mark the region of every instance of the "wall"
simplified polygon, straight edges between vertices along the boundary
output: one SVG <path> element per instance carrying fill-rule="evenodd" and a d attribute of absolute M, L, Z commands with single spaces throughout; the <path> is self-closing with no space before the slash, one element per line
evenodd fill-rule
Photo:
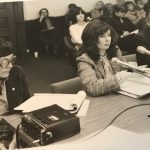
<path fill-rule="evenodd" d="M 77 5 L 82 7 L 84 10 L 88 12 L 89 11 L 93 8 L 95 4 L 98 0 L 33 0 L 31 1 L 26 1 L 22 2 L 24 3 L 24 10 L 25 20 L 30 20 L 34 19 L 38 17 L 38 13 L 41 8 L 47 8 L 49 10 L 50 14 L 50 16 L 61 16 L 65 14 L 66 13 L 68 4 L 73 3 L 77 4 Z M 115 3 L 116 0 L 102 0 L 106 3 L 107 2 Z"/>

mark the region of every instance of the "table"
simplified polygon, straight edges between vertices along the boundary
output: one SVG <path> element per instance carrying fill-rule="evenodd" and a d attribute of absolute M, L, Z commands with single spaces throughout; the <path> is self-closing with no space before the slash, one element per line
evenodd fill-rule
<path fill-rule="evenodd" d="M 67 139 L 60 141 L 59 142 L 59 143 L 63 143 L 75 141 L 90 135 L 90 134 L 106 127 L 115 116 L 125 109 L 132 106 L 140 104 L 144 104 L 148 103 L 150 104 L 150 96 L 140 99 L 135 99 L 122 95 L 115 93 L 113 93 L 108 95 L 97 97 L 88 97 L 86 98 L 90 100 L 90 105 L 86 116 L 82 117 L 80 117 L 80 120 L 81 132 Z M 138 133 L 146 133 L 150 132 L 150 118 L 146 116 L 150 114 L 150 105 L 145 105 L 145 106 L 136 107 L 127 111 L 117 118 L 113 124 L 113 125 L 123 129 L 125 129 Z M 17 124 L 19 124 L 21 120 L 19 116 L 17 115 L 12 115 L 4 118 L 4 120 L 11 129 L 15 131 Z M 20 135 L 22 140 L 28 143 L 32 143 L 33 139 L 27 135 L 27 134 L 22 131 L 20 131 Z M 34 146 L 40 145 L 36 143 Z"/>

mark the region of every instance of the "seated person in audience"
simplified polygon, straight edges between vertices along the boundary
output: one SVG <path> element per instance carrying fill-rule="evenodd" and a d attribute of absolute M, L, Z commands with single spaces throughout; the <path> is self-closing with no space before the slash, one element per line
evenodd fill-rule
<path fill-rule="evenodd" d="M 101 17 L 103 13 L 103 9 L 104 3 L 103 1 L 98 1 L 97 3 L 96 1 L 95 8 L 91 10 L 91 18 L 94 19 L 100 19 L 100 17 Z"/>
<path fill-rule="evenodd" d="M 110 24 L 111 24 L 112 27 L 116 30 L 120 37 L 121 38 L 125 37 L 125 36 L 129 35 L 130 32 L 135 30 L 135 28 L 133 24 L 132 24 L 130 20 L 124 17 L 125 13 L 125 8 L 121 5 L 116 4 L 115 6 L 114 4 L 114 11 L 112 19 Z"/>
<path fill-rule="evenodd" d="M 118 44 L 121 49 L 121 50 L 129 52 L 133 51 L 132 50 L 132 49 L 128 43 L 131 41 L 132 41 L 133 36 L 129 34 L 131 33 L 130 32 L 134 31 L 136 29 L 135 27 L 129 19 L 124 17 L 125 13 L 125 8 L 121 5 L 116 4 L 115 6 L 114 4 L 114 11 L 113 16 L 110 22 L 110 25 L 116 30 L 119 35 L 119 40 Z"/>
<path fill-rule="evenodd" d="M 70 12 L 71 14 L 74 9 L 75 7 L 76 9 L 77 5 L 73 3 L 70 3 L 68 6 L 68 10 L 66 14 L 65 13 L 66 24 L 68 28 L 72 23 L 71 19 L 72 20 L 70 17 L 71 17 Z"/>
<path fill-rule="evenodd" d="M 4 115 L 7 113 L 14 113 L 14 111 L 13 109 L 22 103 L 30 97 L 30 94 L 28 82 L 26 77 L 24 73 L 22 68 L 13 64 L 15 56 L 14 55 L 14 49 L 11 43 L 11 42 L 4 40 L 0 40 L 0 115 Z M 0 140 L 1 146 L 4 145 L 8 148 L 9 143 L 11 140 L 13 135 L 9 130 L 5 124 L 3 123 L 1 119 L 0 120 L 0 129 L 1 127 L 0 134 Z"/>
<path fill-rule="evenodd" d="M 111 3 L 106 3 L 105 5 L 104 3 L 103 10 L 103 15 L 101 16 L 101 20 L 102 20 L 107 23 L 109 24 L 111 20 L 113 15 L 113 10 L 114 12 L 113 8 L 113 4 Z"/>
<path fill-rule="evenodd" d="M 146 19 L 146 11 L 147 13 L 150 9 L 150 5 L 145 7 L 144 6 L 145 16 L 145 17 L 141 18 L 137 24 L 137 28 L 140 30 L 142 30 L 146 28 L 147 24 L 146 21 L 147 23 Z"/>
<path fill-rule="evenodd" d="M 145 28 L 144 28 L 141 30 L 139 32 L 136 38 L 136 42 L 135 45 L 136 43 L 137 57 L 137 61 L 138 65 L 148 65 L 149 68 L 150 66 L 150 10 L 146 12 L 146 23 Z"/>
<path fill-rule="evenodd" d="M 72 23 L 73 23 L 69 28 L 69 30 L 71 38 L 72 43 L 74 43 L 76 49 L 79 50 L 80 46 L 81 48 L 82 43 L 81 36 L 83 31 L 85 27 L 88 23 L 87 21 L 86 23 L 86 15 L 85 11 L 83 11 L 81 7 L 75 7 L 77 8 L 73 10 L 75 11 L 72 13 Z"/>
<path fill-rule="evenodd" d="M 138 16 L 142 18 L 144 17 L 145 19 L 146 13 L 144 9 L 144 2 L 143 4 L 142 0 L 134 0 L 135 2 L 135 8 L 137 15 Z"/>
<path fill-rule="evenodd" d="M 90 22 L 89 23 L 85 28 L 82 35 L 83 45 L 83 53 L 76 59 L 78 68 L 78 72 L 84 89 L 89 95 L 94 96 L 98 96 L 103 95 L 120 89 L 119 83 L 123 81 L 125 77 L 130 74 L 132 74 L 125 71 L 121 71 L 122 67 L 121 66 L 116 64 L 111 61 L 112 57 L 117 57 L 122 60 L 122 54 L 120 50 L 116 46 L 117 40 L 117 36 L 115 31 L 107 24 L 99 20 L 94 20 Z"/>
<path fill-rule="evenodd" d="M 58 32 L 54 26 L 51 20 L 50 21 L 49 13 L 48 9 L 44 8 L 42 8 L 39 12 L 40 17 L 39 17 L 38 21 L 39 35 L 39 45 L 41 53 L 42 53 L 44 49 L 49 53 L 55 53 L 55 48 L 58 46 L 59 38 Z"/>
<path fill-rule="evenodd" d="M 139 21 L 142 17 L 140 15 L 139 17 L 135 9 L 135 4 L 131 1 L 126 1 L 124 4 L 124 5 L 126 9 L 125 17 L 127 18 L 136 26 Z"/>
<path fill-rule="evenodd" d="M 147 26 L 147 20 L 146 22 L 147 18 L 146 20 L 149 10 L 150 12 L 150 1 L 146 2 L 148 3 L 145 3 L 144 8 L 145 13 L 145 17 L 141 18 L 137 25 L 137 28 L 140 30 L 144 30 Z M 144 2 L 143 1 L 143 3 L 144 3 Z"/>

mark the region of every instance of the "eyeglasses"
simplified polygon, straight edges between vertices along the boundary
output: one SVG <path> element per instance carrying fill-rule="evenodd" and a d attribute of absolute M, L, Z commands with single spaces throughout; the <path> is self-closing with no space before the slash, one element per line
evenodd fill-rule
<path fill-rule="evenodd" d="M 3 59 L 0 63 L 0 68 L 3 69 L 8 67 L 10 63 L 13 64 L 15 63 L 16 58 L 17 57 L 13 55 L 10 59 L 6 58 Z"/>

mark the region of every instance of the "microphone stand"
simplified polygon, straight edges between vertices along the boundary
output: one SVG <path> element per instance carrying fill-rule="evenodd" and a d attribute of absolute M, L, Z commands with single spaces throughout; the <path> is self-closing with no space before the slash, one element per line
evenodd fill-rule
<path fill-rule="evenodd" d="M 134 70 L 138 73 L 147 77 L 150 78 L 150 73 L 145 70 L 145 69 L 134 66 L 127 63 L 121 61 L 117 58 L 113 58 L 112 61 L 115 63 L 117 63 L 130 69 Z"/>

